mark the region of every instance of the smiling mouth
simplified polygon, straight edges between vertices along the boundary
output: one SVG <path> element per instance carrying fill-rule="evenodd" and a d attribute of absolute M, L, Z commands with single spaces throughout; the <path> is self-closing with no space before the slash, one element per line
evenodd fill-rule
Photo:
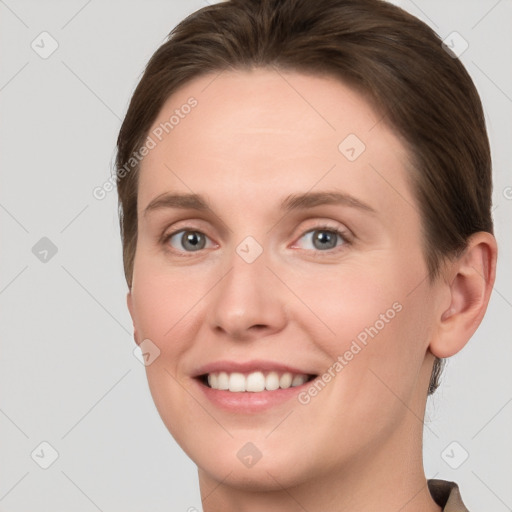
<path fill-rule="evenodd" d="M 318 375 L 304 374 L 299 374 L 288 372 L 279 372 L 273 371 L 267 372 L 257 371 L 248 373 L 232 372 L 224 372 L 220 371 L 201 375 L 197 377 L 203 385 L 214 390 L 227 391 L 237 393 L 245 392 L 254 393 L 266 391 L 273 391 L 281 389 L 286 389 L 300 386 L 316 378 Z"/>

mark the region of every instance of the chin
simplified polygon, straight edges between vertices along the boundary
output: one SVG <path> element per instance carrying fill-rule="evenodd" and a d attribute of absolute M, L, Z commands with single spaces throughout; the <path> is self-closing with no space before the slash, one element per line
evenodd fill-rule
<path fill-rule="evenodd" d="M 288 457 L 288 462 L 278 462 L 274 455 L 271 460 L 264 461 L 263 457 L 253 466 L 248 468 L 240 463 L 234 463 L 230 460 L 226 460 L 219 465 L 219 459 L 212 461 L 200 461 L 196 462 L 199 470 L 199 475 L 224 484 L 236 489 L 253 492 L 265 492 L 278 491 L 284 488 L 290 488 L 310 479 L 307 475 L 311 475 L 312 469 L 299 467 Z M 201 464 L 201 462 L 206 462 L 206 464 Z"/>

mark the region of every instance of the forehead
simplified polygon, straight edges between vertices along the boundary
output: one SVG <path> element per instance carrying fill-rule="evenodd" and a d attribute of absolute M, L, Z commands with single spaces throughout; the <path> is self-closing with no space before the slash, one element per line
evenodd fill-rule
<path fill-rule="evenodd" d="M 377 209 L 390 208 L 400 195 L 407 202 L 413 202 L 407 178 L 408 155 L 399 137 L 386 125 L 385 120 L 359 93 L 335 78 L 272 70 L 228 71 L 202 76 L 185 85 L 167 100 L 148 133 L 155 145 L 142 160 L 139 184 L 139 209 L 143 208 L 157 195 L 167 191 L 205 193 L 213 198 L 231 192 L 231 200 L 242 205 L 267 199 L 318 187 L 323 189 L 334 187 L 345 192 L 372 200 Z"/>

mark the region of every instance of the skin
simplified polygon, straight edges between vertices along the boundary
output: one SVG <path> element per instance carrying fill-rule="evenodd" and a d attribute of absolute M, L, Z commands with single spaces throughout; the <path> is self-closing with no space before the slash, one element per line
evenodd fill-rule
<path fill-rule="evenodd" d="M 402 142 L 362 96 L 334 78 L 263 69 L 207 75 L 190 82 L 168 99 L 152 128 L 165 121 L 193 95 L 198 104 L 142 161 L 138 193 L 138 234 L 132 286 L 127 298 L 137 343 L 149 338 L 160 349 L 160 356 L 146 368 L 150 389 L 161 418 L 178 443 L 197 465 L 204 511 L 440 511 L 428 492 L 422 464 L 422 430 L 427 391 L 434 356 L 449 357 L 464 347 L 484 316 L 495 276 L 496 243 L 489 233 L 475 233 L 461 258 L 447 261 L 438 280 L 430 285 L 421 243 L 421 219 L 408 177 L 412 171 Z M 255 415 L 221 410 L 204 397 L 191 375 L 201 365 L 222 359 L 241 361 L 264 359 L 286 363 L 321 376 L 348 349 L 361 331 L 373 324 L 396 302 L 403 308 L 306 406 L 293 399 Z M 288 194 L 333 190 L 350 194 L 375 209 L 373 214 L 347 205 L 321 205 L 284 214 L 278 205 Z M 206 195 L 212 209 L 205 211 L 170 208 L 143 213 L 150 202 L 165 191 Z M 336 238 L 337 247 L 327 250 L 314 245 L 308 233 L 326 225 L 349 232 L 351 243 Z M 206 248 L 195 252 L 180 244 L 180 235 L 163 242 L 161 236 L 186 228 L 204 233 Z M 351 163 L 337 147 L 348 134 L 356 134 L 367 149 Z M 237 255 L 237 245 L 250 234 L 264 251 L 252 264 Z M 249 440 L 261 451 L 262 459 L 248 469 L 236 455 Z"/>

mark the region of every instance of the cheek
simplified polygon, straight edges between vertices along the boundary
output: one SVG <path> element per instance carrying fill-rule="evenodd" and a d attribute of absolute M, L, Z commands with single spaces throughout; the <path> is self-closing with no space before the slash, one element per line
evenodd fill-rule
<path fill-rule="evenodd" d="M 302 293 L 315 305 L 314 310 L 333 333 L 322 328 L 323 336 L 317 336 L 314 341 L 324 353 L 328 354 L 331 363 L 324 375 L 329 381 L 324 391 L 308 390 L 308 396 L 302 397 L 316 413 L 305 419 L 316 418 L 308 427 L 318 429 L 318 417 L 326 426 L 325 437 L 329 436 L 329 428 L 344 430 L 354 446 L 363 440 L 378 439 L 382 436 L 389 435 L 409 410 L 402 404 L 409 403 L 419 383 L 418 378 L 426 350 L 428 335 L 428 314 L 425 309 L 425 288 L 421 286 L 411 294 L 408 279 L 403 279 L 407 269 L 403 267 L 401 277 L 398 271 L 380 267 L 380 271 L 350 272 L 331 275 L 330 279 L 317 276 L 315 285 L 301 286 Z M 323 406 L 326 401 L 339 405 L 334 413 Z M 336 456 L 326 452 L 326 460 Z M 359 431 L 359 441 L 352 436 Z M 311 316 L 316 323 L 322 325 L 318 320 Z"/>
<path fill-rule="evenodd" d="M 379 265 L 374 261 L 371 265 L 347 267 L 336 271 L 335 267 L 317 272 L 314 278 L 295 283 L 294 290 L 310 308 L 310 313 L 295 316 L 304 331 L 312 333 L 312 341 L 328 356 L 333 364 L 341 359 L 342 369 L 338 364 L 333 372 L 344 377 L 335 380 L 341 393 L 350 392 L 353 398 L 357 392 L 366 394 L 364 403 L 373 402 L 373 397 L 390 393 L 386 385 L 402 396 L 411 390 L 423 361 L 428 343 L 430 319 L 426 297 L 428 290 L 424 281 L 423 266 L 404 262 L 393 261 Z"/>
<path fill-rule="evenodd" d="M 132 292 L 136 326 L 141 340 L 149 339 L 157 346 L 160 352 L 158 357 L 145 369 L 151 395 L 164 424 L 180 444 L 186 444 L 188 423 L 197 417 L 204 420 L 194 401 L 189 401 L 189 395 L 183 392 L 183 386 L 179 369 L 185 355 L 193 346 L 193 340 L 200 325 L 197 314 L 201 309 L 201 300 L 210 287 L 207 276 L 199 276 L 183 267 L 179 269 L 171 269 L 160 264 L 151 257 L 145 257 L 144 253 L 139 253 L 135 268 Z"/>
<path fill-rule="evenodd" d="M 388 270 L 383 267 L 376 271 L 368 267 L 351 265 L 344 267 L 327 267 L 316 269 L 314 274 L 307 279 L 296 280 L 293 284 L 293 288 L 296 293 L 308 307 L 310 314 L 295 317 L 303 321 L 305 330 L 311 331 L 311 327 L 318 323 L 318 337 L 312 340 L 320 342 L 327 353 L 335 357 L 349 348 L 352 340 L 359 339 L 362 343 L 369 336 L 367 329 L 376 323 L 379 332 L 395 318 L 401 297 L 400 288 L 393 281 Z M 386 323 L 380 318 L 384 315 Z"/>
<path fill-rule="evenodd" d="M 140 338 L 148 338 L 156 343 L 161 351 L 170 353 L 179 351 L 180 341 L 184 339 L 182 335 L 185 328 L 190 329 L 190 322 L 194 317 L 194 309 L 200 307 L 200 303 L 208 288 L 207 276 L 197 275 L 196 271 L 186 270 L 182 268 L 172 271 L 168 268 L 159 268 L 158 263 L 149 258 L 140 257 L 136 264 L 132 293 L 137 325 Z"/>

